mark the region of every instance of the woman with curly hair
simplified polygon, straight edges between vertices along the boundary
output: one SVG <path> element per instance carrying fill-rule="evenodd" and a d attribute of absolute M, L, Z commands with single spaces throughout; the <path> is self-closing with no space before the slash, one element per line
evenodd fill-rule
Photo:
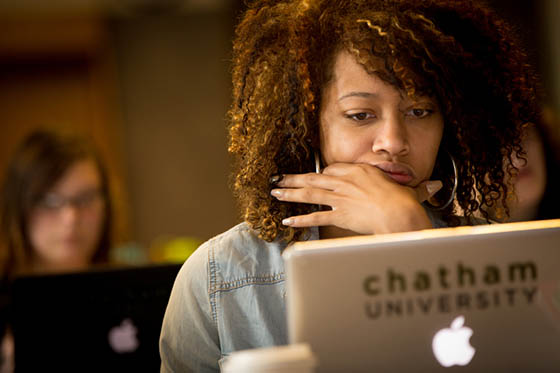
<path fill-rule="evenodd" d="M 476 212 L 488 216 L 484 207 L 505 202 L 508 189 L 504 173 L 515 173 L 512 157 L 520 154 L 523 128 L 539 118 L 535 79 L 508 26 L 489 9 L 471 1 L 361 0 L 350 1 L 330 0 L 265 0 L 252 3 L 235 31 L 233 67 L 233 104 L 230 110 L 230 150 L 237 158 L 234 186 L 245 222 L 203 244 L 187 261 L 176 280 L 163 323 L 160 345 L 163 371 L 213 372 L 219 370 L 219 361 L 233 351 L 287 343 L 285 311 L 284 269 L 281 253 L 290 242 L 365 234 L 377 234 L 480 223 L 473 216 Z"/>

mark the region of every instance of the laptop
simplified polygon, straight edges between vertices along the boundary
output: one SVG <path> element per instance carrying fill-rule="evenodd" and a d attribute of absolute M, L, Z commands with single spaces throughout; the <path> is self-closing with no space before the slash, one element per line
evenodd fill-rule
<path fill-rule="evenodd" d="M 377 236 L 366 236 L 295 243 L 285 250 L 288 332 L 290 343 L 308 343 L 318 359 L 318 372 L 560 372 L 560 219 L 534 222 L 438 229 Z"/>
<path fill-rule="evenodd" d="M 91 372 L 159 371 L 160 363 L 158 344 L 162 321 L 174 280 L 180 268 L 180 264 L 137 267 L 95 269 L 85 272 L 37 275 L 16 278 L 13 287 L 12 312 L 16 372 L 56 371 Z"/>

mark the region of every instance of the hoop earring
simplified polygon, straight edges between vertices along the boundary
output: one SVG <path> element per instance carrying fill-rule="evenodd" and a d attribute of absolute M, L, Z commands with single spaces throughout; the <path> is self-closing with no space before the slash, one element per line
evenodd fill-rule
<path fill-rule="evenodd" d="M 450 197 L 446 202 L 446 203 L 441 206 L 435 206 L 426 201 L 426 203 L 430 208 L 431 209 L 435 211 L 441 211 L 445 209 L 452 203 L 455 198 L 458 185 L 458 173 L 456 163 L 451 153 L 447 152 L 451 160 L 452 165 L 454 173 L 454 184 L 452 190 L 451 196 Z"/>
<path fill-rule="evenodd" d="M 314 151 L 315 169 L 315 173 L 321 173 L 320 161 L 320 157 L 317 151 L 317 150 Z"/>

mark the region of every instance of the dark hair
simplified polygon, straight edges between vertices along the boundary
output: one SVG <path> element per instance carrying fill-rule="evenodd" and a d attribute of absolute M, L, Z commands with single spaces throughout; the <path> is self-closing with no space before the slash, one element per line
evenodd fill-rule
<path fill-rule="evenodd" d="M 8 166 L 3 183 L 0 199 L 0 229 L 5 245 L 5 257 L 2 264 L 3 275 L 8 276 L 26 266 L 29 262 L 32 249 L 27 232 L 27 222 L 29 214 L 45 195 L 72 165 L 81 160 L 92 159 L 98 168 L 101 180 L 101 192 L 105 202 L 105 217 L 98 246 L 93 258 L 93 262 L 105 262 L 108 258 L 108 252 L 111 246 L 112 208 L 107 174 L 100 158 L 90 143 L 84 138 L 76 136 L 67 136 L 47 130 L 38 130 L 28 135 L 16 150 Z"/>
<path fill-rule="evenodd" d="M 289 241 L 299 239 L 305 230 L 283 226 L 280 221 L 285 217 L 310 213 L 314 205 L 281 202 L 270 196 L 269 177 L 276 174 L 314 172 L 313 153 L 319 149 L 318 129 L 321 92 L 331 78 L 335 55 L 342 50 L 348 51 L 368 72 L 376 75 L 411 96 L 430 95 L 437 98 L 444 117 L 444 132 L 433 177 L 444 181 L 444 188 L 437 195 L 443 202 L 449 197 L 453 178 L 452 168 L 443 163 L 449 151 L 454 157 L 460 170 L 456 199 L 466 219 L 478 211 L 488 217 L 482 207 L 492 205 L 499 200 L 505 202 L 508 188 L 504 178 L 505 172 L 512 173 L 511 155 L 520 153 L 523 128 L 540 117 L 535 75 L 527 63 L 527 57 L 513 36 L 513 30 L 484 5 L 466 0 L 352 0 L 291 0 L 279 1 L 264 0 L 252 2 L 236 30 L 233 60 L 233 104 L 230 110 L 230 152 L 236 156 L 234 191 L 242 207 L 244 220 L 268 242 L 280 237 Z M 443 218 L 451 225 L 459 224 L 451 206 L 443 212 Z"/>

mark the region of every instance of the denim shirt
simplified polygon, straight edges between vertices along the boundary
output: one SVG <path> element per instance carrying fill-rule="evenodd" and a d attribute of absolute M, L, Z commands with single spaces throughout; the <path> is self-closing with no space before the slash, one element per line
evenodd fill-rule
<path fill-rule="evenodd" d="M 219 363 L 233 351 L 288 344 L 285 301 L 284 264 L 281 255 L 287 244 L 280 242 L 265 242 L 244 222 L 211 239 L 198 248 L 184 264 L 175 281 L 163 322 L 160 340 L 161 372 L 219 372 Z M 427 210 L 434 227 L 446 227 L 445 223 Z M 319 239 L 318 228 L 310 229 L 307 240 Z"/>

